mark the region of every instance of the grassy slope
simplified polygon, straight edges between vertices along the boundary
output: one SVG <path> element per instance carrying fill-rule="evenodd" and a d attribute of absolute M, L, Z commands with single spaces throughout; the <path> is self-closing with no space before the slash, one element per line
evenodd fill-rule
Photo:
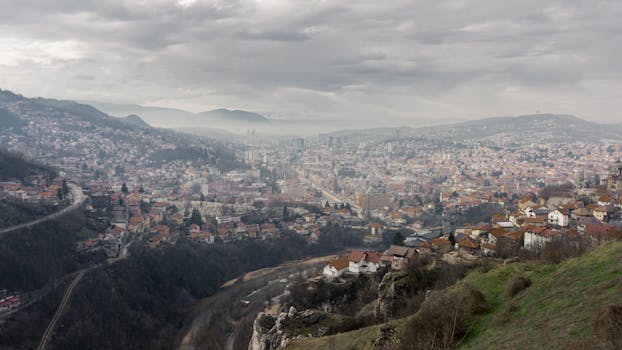
<path fill-rule="evenodd" d="M 589 341 L 592 337 L 592 322 L 600 308 L 609 304 L 622 302 L 622 242 L 612 242 L 580 258 L 568 260 L 558 265 L 548 265 L 532 263 L 524 263 L 500 266 L 486 273 L 472 272 L 464 280 L 482 291 L 493 308 L 472 328 L 470 336 L 461 344 L 464 349 L 564 349 L 567 345 L 581 341 Z M 326 337 L 296 340 L 289 344 L 288 349 L 371 349 L 374 339 L 378 336 L 379 326 L 372 326 L 354 331 Z M 503 296 L 506 283 L 514 274 L 524 274 L 532 280 L 532 286 L 508 300 Z M 399 329 L 405 324 L 405 319 L 391 322 Z M 510 305 L 514 306 L 516 311 L 506 312 Z"/>
<path fill-rule="evenodd" d="M 532 349 L 536 348 L 555 349 L 564 349 L 569 344 L 592 339 L 593 321 L 602 306 L 622 302 L 622 242 L 612 242 L 580 258 L 568 260 L 558 265 L 518 264 L 497 268 L 485 274 L 473 273 L 466 277 L 466 281 L 475 285 L 483 292 L 493 307 L 492 311 L 475 326 L 470 336 L 463 344 L 462 349 Z M 521 292 L 512 299 L 507 300 L 502 296 L 506 281 L 515 273 L 523 273 L 532 280 L 532 286 Z M 516 308 L 516 312 L 506 312 L 510 304 Z"/>
<path fill-rule="evenodd" d="M 369 350 L 373 349 L 373 343 L 379 334 L 380 329 L 380 325 L 374 325 L 349 332 L 328 336 L 316 338 L 309 338 L 290 341 L 287 347 L 288 350 L 326 349 L 346 349 Z M 389 322 L 398 329 L 402 328 L 404 324 L 409 318 L 406 318 Z"/>

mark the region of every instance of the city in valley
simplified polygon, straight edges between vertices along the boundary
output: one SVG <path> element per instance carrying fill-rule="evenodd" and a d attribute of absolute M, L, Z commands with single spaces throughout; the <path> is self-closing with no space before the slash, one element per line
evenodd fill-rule
<path fill-rule="evenodd" d="M 379 2 L 219 0 L 103 1 L 9 1 L 0 5 L 0 349 L 296 350 L 300 349 L 363 350 L 548 349 L 622 350 L 622 119 L 619 112 L 622 84 L 619 68 L 622 5 L 609 1 L 507 1 Z"/>
<path fill-rule="evenodd" d="M 586 123 L 571 116 L 535 115 L 512 118 L 527 130 L 539 125 L 532 137 L 524 138 L 522 130 L 500 131 L 481 136 L 476 130 L 462 136 L 454 130 L 479 128 L 468 123 L 460 127 L 394 128 L 375 133 L 351 130 L 307 136 L 267 135 L 248 130 L 227 142 L 163 129 L 110 116 L 89 106 L 67 101 L 32 99 L 3 90 L 2 111 L 16 122 L 0 136 L 4 164 L 15 162 L 12 168 L 5 168 L 0 188 L 7 215 L 3 216 L 2 240 L 18 245 L 8 261 L 32 255 L 34 267 L 22 262 L 18 270 L 6 265 L 2 303 L 2 333 L 6 340 L 32 319 L 46 321 L 45 310 L 63 297 L 38 346 L 74 343 L 59 332 L 58 318 L 65 324 L 82 313 L 98 309 L 105 300 L 89 300 L 93 295 L 121 288 L 161 288 L 179 298 L 183 292 L 189 300 L 175 301 L 167 311 L 183 315 L 193 303 L 197 314 L 175 333 L 188 332 L 178 345 L 168 338 L 144 340 L 188 348 L 200 348 L 203 341 L 216 346 L 250 344 L 251 349 L 282 348 L 345 331 L 378 327 L 376 338 L 388 343 L 409 340 L 407 316 L 422 309 L 434 290 L 449 296 L 467 278 L 472 272 L 516 265 L 509 273 L 530 282 L 546 264 L 563 264 L 620 238 L 622 231 L 622 153 L 619 143 L 593 139 L 583 130 L 574 130 L 577 141 L 569 142 L 553 134 L 556 128 L 564 130 L 567 123 Z M 231 319 L 218 326 L 207 316 L 214 313 L 213 307 L 201 306 L 200 298 L 216 298 L 231 306 L 223 312 Z M 246 328 L 216 336 L 205 332 L 207 327 L 221 327 L 238 322 Z M 134 305 L 119 305 L 130 314 L 145 314 Z M 64 263 L 47 266 L 38 263 L 62 257 Z M 34 255 L 26 249 L 29 241 L 38 242 Z M 256 276 L 247 271 L 270 267 Z M 292 259 L 300 262 L 271 268 Z M 103 288 L 98 293 L 86 288 Z M 158 282 L 153 278 L 175 280 Z"/>

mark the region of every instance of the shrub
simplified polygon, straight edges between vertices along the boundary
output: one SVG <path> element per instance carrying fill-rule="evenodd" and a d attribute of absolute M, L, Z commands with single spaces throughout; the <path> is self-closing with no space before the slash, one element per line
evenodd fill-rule
<path fill-rule="evenodd" d="M 531 281 L 528 277 L 520 275 L 516 275 L 509 280 L 506 285 L 505 291 L 504 293 L 507 298 L 511 298 L 523 290 L 527 288 L 531 285 Z"/>
<path fill-rule="evenodd" d="M 259 320 L 259 326 L 263 329 L 267 331 L 273 328 L 276 322 L 276 320 L 272 315 L 268 314 L 264 314 Z"/>
<path fill-rule="evenodd" d="M 594 334 L 611 349 L 622 349 L 622 304 L 617 304 L 613 305 L 608 305 L 600 310 L 594 322 Z"/>
<path fill-rule="evenodd" d="M 490 307 L 482 293 L 472 285 L 464 284 L 447 291 L 433 293 L 427 301 L 423 303 L 419 311 L 407 325 L 401 343 L 402 349 L 431 350 L 455 348 L 459 343 L 469 332 L 476 320 L 476 316 L 487 312 Z"/>

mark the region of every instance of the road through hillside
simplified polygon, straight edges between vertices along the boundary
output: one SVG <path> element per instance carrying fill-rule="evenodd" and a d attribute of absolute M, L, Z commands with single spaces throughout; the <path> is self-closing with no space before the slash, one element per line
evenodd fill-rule
<path fill-rule="evenodd" d="M 11 227 L 5 228 L 0 230 L 0 237 L 9 233 L 20 230 L 24 228 L 28 228 L 48 221 L 53 220 L 79 207 L 83 204 L 87 197 L 82 193 L 82 189 L 78 186 L 74 184 L 68 183 L 68 186 L 71 194 L 72 202 L 69 206 L 61 210 L 38 219 L 29 222 L 16 225 Z"/>
<path fill-rule="evenodd" d="M 201 301 L 196 308 L 190 326 L 184 332 L 178 350 L 220 349 L 247 349 L 251 337 L 253 321 L 258 313 L 265 309 L 264 298 L 250 298 L 249 304 L 241 302 L 251 293 L 267 286 L 269 282 L 288 277 L 293 274 L 304 272 L 318 273 L 328 259 L 335 258 L 335 254 L 324 256 L 292 261 L 273 267 L 253 271 L 245 274 L 224 284 L 219 292 Z"/>

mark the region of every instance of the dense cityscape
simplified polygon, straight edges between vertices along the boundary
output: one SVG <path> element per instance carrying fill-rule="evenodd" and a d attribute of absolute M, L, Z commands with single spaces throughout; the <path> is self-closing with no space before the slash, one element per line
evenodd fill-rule
<path fill-rule="evenodd" d="M 483 349 L 622 350 L 622 81 L 618 60 L 622 46 L 622 2 L 598 0 L 417 1 L 175 0 L 26 1 L 8 0 L 0 3 L 0 350 L 309 350 L 478 350 Z"/>

